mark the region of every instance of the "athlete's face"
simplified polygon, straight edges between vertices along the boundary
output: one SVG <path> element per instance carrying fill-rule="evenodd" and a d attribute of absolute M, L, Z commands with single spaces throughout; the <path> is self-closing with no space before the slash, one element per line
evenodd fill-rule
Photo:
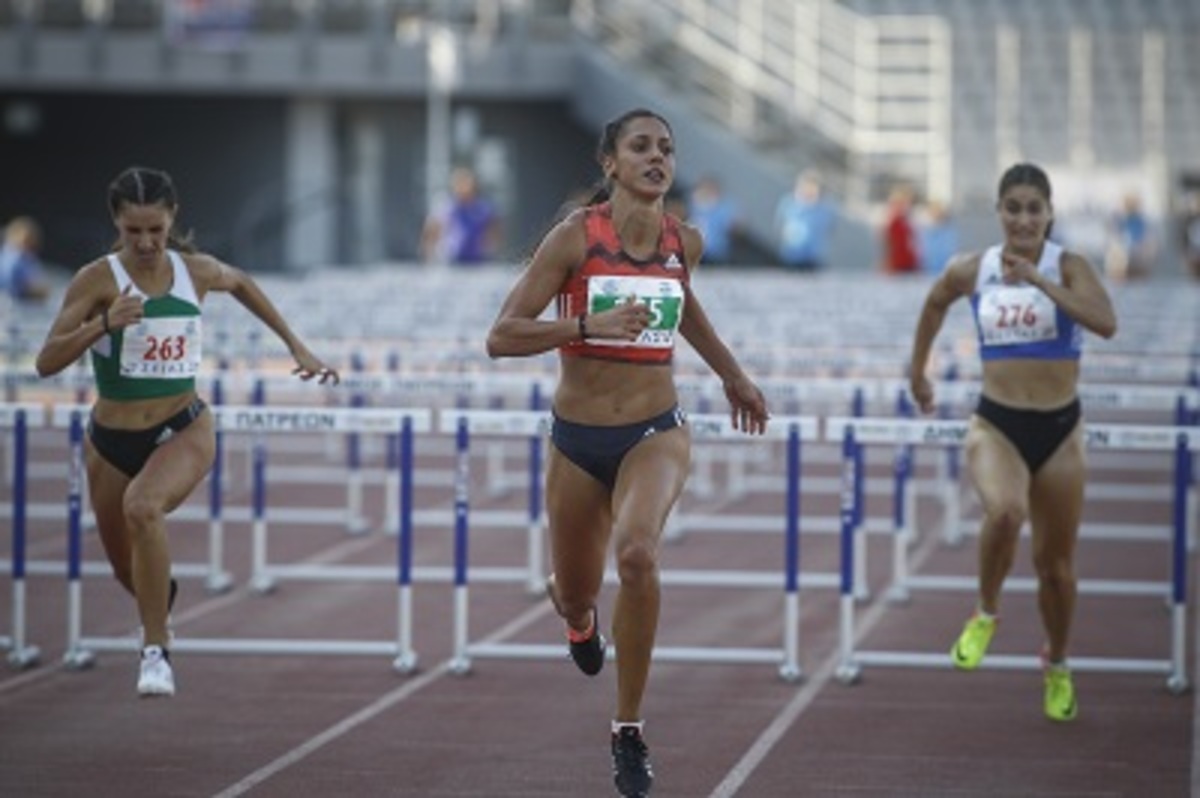
<path fill-rule="evenodd" d="M 1044 241 L 1053 218 L 1052 209 L 1049 202 L 1040 190 L 1030 185 L 1016 185 L 1011 187 L 1002 195 L 998 204 L 998 211 L 1008 248 L 1028 254 L 1037 252 Z"/>
<path fill-rule="evenodd" d="M 167 247 L 168 237 L 174 218 L 174 211 L 159 203 L 148 205 L 138 205 L 126 203 L 121 205 L 114 219 L 119 235 L 121 248 L 124 253 L 138 263 L 151 264 L 158 262 Z"/>
<path fill-rule="evenodd" d="M 605 171 L 614 184 L 637 195 L 652 198 L 660 198 L 666 195 L 672 185 L 675 165 L 674 145 L 669 128 L 659 119 L 648 116 L 631 119 L 625 125 L 617 142 L 615 156 L 606 157 Z"/>

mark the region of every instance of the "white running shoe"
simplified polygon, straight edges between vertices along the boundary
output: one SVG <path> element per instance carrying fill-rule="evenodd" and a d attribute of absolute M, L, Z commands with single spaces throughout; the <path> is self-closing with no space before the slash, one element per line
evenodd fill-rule
<path fill-rule="evenodd" d="M 167 652 L 159 646 L 152 645 L 144 648 L 141 653 L 140 666 L 140 674 L 137 687 L 140 697 L 172 697 L 175 693 L 175 686 L 173 674 Z"/>

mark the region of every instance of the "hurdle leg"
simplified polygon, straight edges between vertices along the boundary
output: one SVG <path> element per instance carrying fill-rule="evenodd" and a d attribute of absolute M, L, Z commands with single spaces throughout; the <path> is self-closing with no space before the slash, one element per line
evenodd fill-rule
<path fill-rule="evenodd" d="M 346 484 L 347 496 L 346 519 L 346 532 L 352 535 L 362 535 L 370 531 L 370 524 L 365 517 L 363 511 L 363 477 L 361 467 L 357 464 L 348 472 Z"/>
<path fill-rule="evenodd" d="M 852 684 L 858 681 L 862 671 L 854 657 L 855 593 L 855 555 L 854 534 L 856 523 L 856 483 L 861 476 L 855 465 L 855 451 L 857 447 L 852 432 L 847 429 L 843 443 L 843 462 L 840 548 L 841 561 L 840 576 L 838 666 L 835 674 L 837 679 L 844 684 Z"/>
<path fill-rule="evenodd" d="M 790 590 L 785 593 L 784 604 L 784 661 L 779 668 L 779 675 L 786 682 L 799 682 L 803 677 L 803 672 L 799 660 L 799 631 L 800 617 L 799 594 L 798 590 Z"/>
<path fill-rule="evenodd" d="M 8 662 L 12 668 L 25 669 L 37 663 L 41 654 L 36 647 L 28 645 L 26 639 L 26 583 L 25 578 L 27 519 L 27 466 L 28 460 L 27 431 L 28 427 L 24 411 L 17 411 L 14 430 L 12 486 L 12 518 L 13 526 L 11 567 L 12 579 L 12 608 L 11 639 L 6 641 L 9 647 Z"/>
<path fill-rule="evenodd" d="M 398 592 L 398 624 L 397 628 L 398 654 L 393 663 L 393 668 L 398 672 L 404 674 L 414 673 L 418 666 L 419 658 L 413 647 L 412 626 L 413 609 L 411 585 L 402 585 Z"/>
<path fill-rule="evenodd" d="M 18 579 L 13 581 L 12 598 L 13 603 L 12 612 L 12 632 L 10 649 L 7 659 L 10 666 L 15 669 L 25 669 L 38 664 L 40 657 L 40 648 L 27 644 L 26 615 L 26 584 L 24 579 Z"/>

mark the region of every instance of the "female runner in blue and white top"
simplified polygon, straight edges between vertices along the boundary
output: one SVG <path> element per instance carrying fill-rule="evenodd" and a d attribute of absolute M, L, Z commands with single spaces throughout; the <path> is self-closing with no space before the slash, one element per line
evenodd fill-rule
<path fill-rule="evenodd" d="M 983 365 L 982 394 L 965 440 L 968 473 L 980 499 L 984 514 L 979 553 L 979 606 L 950 652 L 956 667 L 970 671 L 979 665 L 995 630 L 1000 590 L 1013 562 L 1021 528 L 1027 519 L 1031 522 L 1039 607 L 1047 639 L 1043 654 L 1046 667 L 1044 711 L 1053 720 L 1071 720 L 1076 714 L 1075 692 L 1064 664 L 1077 589 L 1073 561 L 1083 502 L 1086 471 L 1080 404 L 1077 397 L 1083 329 L 1110 339 L 1118 328 L 1112 303 L 1096 272 L 1086 259 L 1047 240 L 1053 219 L 1049 178 L 1041 168 L 1024 162 L 1007 169 L 999 184 L 998 214 L 1006 240 L 984 253 L 958 254 L 930 290 L 918 322 L 912 352 L 911 391 L 923 413 L 934 409 L 933 389 L 925 374 L 931 347 L 951 304 L 969 295 L 976 322 Z"/>

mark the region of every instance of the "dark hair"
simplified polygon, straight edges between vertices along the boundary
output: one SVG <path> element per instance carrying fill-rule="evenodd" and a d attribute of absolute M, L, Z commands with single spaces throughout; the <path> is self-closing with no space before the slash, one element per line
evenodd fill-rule
<path fill-rule="evenodd" d="M 604 125 L 597 147 L 596 156 L 597 161 L 603 163 L 604 157 L 615 156 L 617 149 L 617 143 L 627 124 L 635 119 L 648 118 L 656 119 L 666 127 L 669 133 L 673 132 L 670 124 L 660 113 L 644 108 L 637 108 L 627 111 Z M 608 200 L 611 195 L 611 190 L 606 177 L 602 177 L 600 183 L 597 188 L 584 204 L 589 205 L 599 204 Z"/>
<path fill-rule="evenodd" d="M 997 197 L 998 202 L 1007 191 L 1017 186 L 1031 186 L 1042 194 L 1048 204 L 1052 202 L 1052 191 L 1049 177 L 1043 169 L 1035 164 L 1027 162 L 1022 162 L 1010 166 L 1003 174 L 999 182 Z M 1053 224 L 1053 220 L 1046 228 L 1045 237 L 1049 238 Z"/>
<path fill-rule="evenodd" d="M 108 207 L 114 219 L 124 205 L 161 205 L 166 209 L 173 212 L 178 209 L 178 199 L 173 180 L 166 171 L 145 167 L 136 166 L 125 169 L 108 186 Z M 168 243 L 172 248 L 187 252 L 195 252 L 191 234 L 180 236 L 169 230 L 168 235 Z"/>

